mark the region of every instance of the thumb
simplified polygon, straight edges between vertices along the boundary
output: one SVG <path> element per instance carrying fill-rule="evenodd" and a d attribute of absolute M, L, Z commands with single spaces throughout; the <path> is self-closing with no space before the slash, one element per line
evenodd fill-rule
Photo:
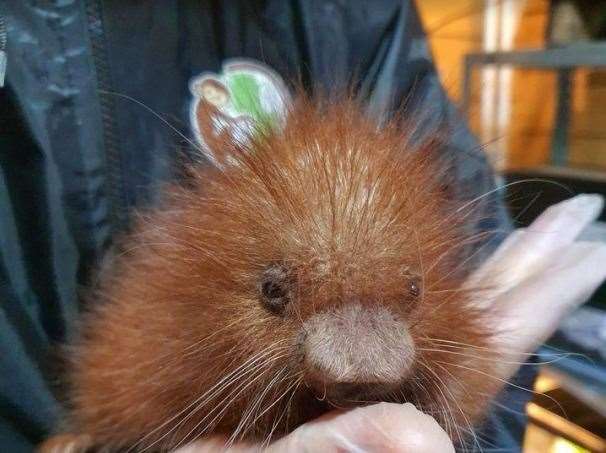
<path fill-rule="evenodd" d="M 386 452 L 391 453 L 418 453 L 435 452 L 446 453 L 455 452 L 453 445 L 446 433 L 432 417 L 419 411 L 411 404 L 380 403 L 375 405 L 355 409 L 345 412 L 333 412 L 301 426 L 291 433 L 264 449 L 260 445 L 236 444 L 225 450 L 225 439 L 215 438 L 200 440 L 173 453 L 208 453 L 220 451 L 227 451 L 231 453 L 285 453 L 318 452 L 335 453 L 339 452 L 362 453 Z"/>
<path fill-rule="evenodd" d="M 416 453 L 433 451 L 438 452 L 455 452 L 454 447 L 447 434 L 432 417 L 419 411 L 411 404 L 381 403 L 340 413 L 334 413 L 300 427 L 289 435 L 271 445 L 266 451 L 270 453 L 285 452 L 303 452 L 308 451 L 339 452 L 343 451 L 361 453 L 371 452 Z"/>

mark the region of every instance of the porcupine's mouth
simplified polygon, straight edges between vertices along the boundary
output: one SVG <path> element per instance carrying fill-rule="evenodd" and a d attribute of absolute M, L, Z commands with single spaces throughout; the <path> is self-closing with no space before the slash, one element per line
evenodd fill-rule
<path fill-rule="evenodd" d="M 336 383 L 324 385 L 317 383 L 310 389 L 318 402 L 324 403 L 331 408 L 341 408 L 345 409 L 365 406 L 382 402 L 395 402 L 393 395 L 396 389 L 381 383 Z"/>

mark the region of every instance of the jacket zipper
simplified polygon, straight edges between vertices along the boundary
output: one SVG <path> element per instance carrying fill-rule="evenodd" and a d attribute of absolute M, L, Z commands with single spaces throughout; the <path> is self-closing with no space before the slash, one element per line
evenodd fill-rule
<path fill-rule="evenodd" d="M 0 88 L 4 86 L 5 77 L 6 73 L 7 61 L 7 49 L 6 51 L 7 43 L 7 30 L 6 26 L 5 17 L 2 11 L 0 9 Z"/>
<path fill-rule="evenodd" d="M 106 93 L 114 91 L 108 58 L 102 12 L 102 0 L 85 0 L 87 22 L 96 76 L 103 134 L 103 139 L 106 159 L 108 196 L 110 201 L 112 222 L 113 228 L 115 232 L 123 231 L 127 226 L 128 203 L 124 178 L 123 164 L 117 125 L 115 118 L 115 108 L 113 96 Z"/>

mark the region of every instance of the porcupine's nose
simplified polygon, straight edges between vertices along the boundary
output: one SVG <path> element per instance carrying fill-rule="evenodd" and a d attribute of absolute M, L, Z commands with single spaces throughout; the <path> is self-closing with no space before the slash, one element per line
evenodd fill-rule
<path fill-rule="evenodd" d="M 395 318 L 386 308 L 377 306 L 369 307 L 352 304 L 341 307 L 337 310 L 314 315 L 305 324 L 306 337 L 303 346 L 304 359 L 309 383 L 321 394 L 326 393 L 329 398 L 340 401 L 375 397 L 392 390 L 407 377 L 412 366 L 415 352 L 413 341 L 405 323 Z"/>

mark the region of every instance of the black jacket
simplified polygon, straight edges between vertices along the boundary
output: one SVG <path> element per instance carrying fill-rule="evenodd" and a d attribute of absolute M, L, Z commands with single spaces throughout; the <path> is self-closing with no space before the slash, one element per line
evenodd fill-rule
<path fill-rule="evenodd" d="M 300 0 L 178 0 L 152 1 L 73 0 L 59 1 L 3 0 L 0 11 L 7 23 L 8 84 L 0 91 L 0 450 L 13 452 L 28 451 L 51 430 L 61 410 L 52 393 L 48 369 L 54 345 L 66 339 L 79 310 L 79 290 L 88 283 L 93 268 L 110 245 L 114 234 L 127 228 L 130 209 L 153 203 L 159 183 L 178 176 L 178 156 L 194 152 L 178 135 L 138 102 L 161 115 L 182 133 L 188 135 L 188 79 L 205 70 L 218 71 L 226 58 L 247 57 L 266 62 L 288 80 L 299 80 L 310 90 L 332 90 L 352 82 L 377 112 L 387 112 L 405 99 L 431 113 L 424 124 L 430 129 L 439 123 L 449 126 L 451 141 L 445 149 L 455 157 L 458 189 L 470 194 L 481 194 L 493 188 L 493 177 L 475 141 L 442 90 L 415 7 L 410 1 Z M 502 396 L 511 411 L 492 412 L 481 436 L 483 447 L 517 451 L 525 420 L 514 412 L 523 410 L 528 394 L 511 388 Z M 509 228 L 509 222 L 498 196 L 486 205 L 488 219 L 476 228 Z M 521 385 L 528 385 L 532 376 L 526 376 Z"/>

